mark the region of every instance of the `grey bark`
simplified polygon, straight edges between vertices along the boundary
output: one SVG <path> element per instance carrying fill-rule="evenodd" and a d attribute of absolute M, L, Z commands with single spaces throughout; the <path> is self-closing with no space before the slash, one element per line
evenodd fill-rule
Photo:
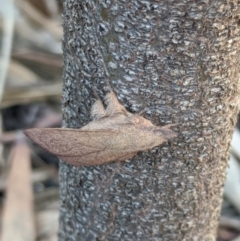
<path fill-rule="evenodd" d="M 236 120 L 239 103 L 239 43 L 240 37 L 239 2 L 234 0 L 145 1 L 141 0 L 65 0 L 63 17 L 64 36 L 63 40 L 64 62 L 63 109 L 65 127 L 78 128 L 89 122 L 91 106 L 96 99 L 92 93 L 94 88 L 101 98 L 109 89 L 105 80 L 109 78 L 110 85 L 116 92 L 119 99 L 130 112 L 137 113 L 145 109 L 143 115 L 157 125 L 172 123 L 178 123 L 179 137 L 147 152 L 140 153 L 130 161 L 98 166 L 77 168 L 61 163 L 60 168 L 61 194 L 61 206 L 59 240 L 90 241 L 94 240 L 155 241 L 183 240 L 206 241 L 215 240 L 222 197 L 222 191 L 228 159 L 229 143 Z"/>

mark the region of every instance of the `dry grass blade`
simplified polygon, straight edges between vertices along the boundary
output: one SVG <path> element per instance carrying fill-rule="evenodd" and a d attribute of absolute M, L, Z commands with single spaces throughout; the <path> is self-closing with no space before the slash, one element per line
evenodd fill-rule
<path fill-rule="evenodd" d="M 52 54 L 41 53 L 37 51 L 33 51 L 21 49 L 22 50 L 20 50 L 13 54 L 13 57 L 18 59 L 19 60 L 29 61 L 29 62 L 38 64 L 39 65 L 46 65 L 51 67 L 56 68 L 62 69 L 62 57 L 52 55 Z"/>
<path fill-rule="evenodd" d="M 240 231 L 240 220 L 234 219 L 235 218 L 226 217 L 222 216 L 220 219 L 219 226 L 220 224 L 220 227 L 230 228 L 234 229 L 238 231 Z"/>
<path fill-rule="evenodd" d="M 62 53 L 60 41 L 55 39 L 50 33 L 46 32 L 45 31 L 43 35 L 43 30 L 40 28 L 37 29 L 32 26 L 27 20 L 24 14 L 17 17 L 15 32 L 17 38 L 15 39 L 14 40 L 14 50 L 18 51 L 19 49 L 24 48 L 25 48 L 27 45 L 29 50 L 35 49 L 34 50 L 41 48 L 40 49 L 45 52 L 56 53 Z"/>
<path fill-rule="evenodd" d="M 225 196 L 236 209 L 240 214 L 240 211 L 240 170 L 240 166 L 238 162 L 233 155 L 230 155 L 230 162 L 229 167 L 227 171 L 227 177 L 225 183 L 224 190 L 224 194 Z"/>
<path fill-rule="evenodd" d="M 9 88 L 11 89 L 6 88 L 6 90 L 4 93 L 2 103 L 1 102 L 1 107 L 7 107 L 13 105 L 26 103 L 30 103 L 34 101 L 38 101 L 42 100 L 43 101 L 50 97 L 56 96 L 60 96 L 62 92 L 62 83 L 54 83 L 50 84 L 42 83 L 44 84 L 34 85 L 25 87 Z"/>
<path fill-rule="evenodd" d="M 27 144 L 23 142 L 20 142 L 15 145 L 14 150 L 14 155 L 11 168 L 8 179 L 7 190 L 7 194 L 6 201 L 4 209 L 3 219 L 2 234 L 1 241 L 35 241 L 35 232 L 33 210 L 33 196 L 31 178 L 30 156 L 30 152 Z"/>
<path fill-rule="evenodd" d="M 44 0 L 44 2 L 48 10 L 48 13 L 53 17 L 57 16 L 58 12 L 59 14 L 59 10 L 58 6 L 57 1 L 53 0 Z"/>
<path fill-rule="evenodd" d="M 47 180 L 52 177 L 56 177 L 57 176 L 56 169 L 51 167 L 46 167 L 48 168 L 43 168 L 39 170 L 33 171 L 31 177 L 31 179 L 32 183 L 41 182 L 43 182 Z M 6 181 L 2 179 L 0 179 L 0 191 L 1 191 L 5 190 L 7 185 L 6 186 Z"/>
<path fill-rule="evenodd" d="M 22 131 L 13 131 L 11 132 L 6 132 L 1 134 L 0 137 L 0 143 L 7 143 L 12 142 L 21 141 L 26 139 L 23 134 Z"/>
<path fill-rule="evenodd" d="M 18 6 L 29 18 L 33 20 L 54 36 L 55 36 L 56 39 L 60 40 L 62 37 L 62 29 L 58 22 L 54 21 L 55 20 L 48 19 L 36 8 L 31 5 L 28 1 L 21 0 L 17 0 L 16 2 Z"/>
<path fill-rule="evenodd" d="M 8 72 L 8 76 L 6 86 L 10 87 L 15 86 L 13 87 L 19 86 L 17 87 L 37 83 L 40 79 L 40 77 L 31 70 L 20 63 L 12 60 L 9 65 Z"/>
<path fill-rule="evenodd" d="M 231 152 L 234 153 L 234 154 L 240 161 L 240 147 L 239 149 L 240 143 L 240 132 L 236 127 L 233 134 L 233 136 L 231 144 Z"/>
<path fill-rule="evenodd" d="M 11 0 L 6 1 L 2 0 L 0 0 L 0 5 L 4 7 L 0 9 L 0 13 L 3 18 L 3 27 L 2 32 L 3 34 L 1 42 L 2 42 L 1 46 L 0 55 L 0 101 L 2 98 L 2 96 L 4 88 L 6 78 L 7 70 L 11 54 L 12 45 L 12 41 L 14 30 L 14 8 L 13 1 Z"/>
<path fill-rule="evenodd" d="M 58 209 L 54 209 L 56 210 L 48 210 L 42 211 L 37 214 L 37 218 L 36 223 L 37 221 L 38 239 L 40 241 L 47 241 L 45 240 L 51 241 L 55 241 L 57 240 L 58 226 L 58 221 L 59 213 Z"/>

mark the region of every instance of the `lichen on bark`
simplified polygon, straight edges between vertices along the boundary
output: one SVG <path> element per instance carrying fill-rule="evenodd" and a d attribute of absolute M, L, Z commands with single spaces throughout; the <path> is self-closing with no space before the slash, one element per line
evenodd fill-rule
<path fill-rule="evenodd" d="M 158 126 L 177 122 L 180 135 L 177 139 L 146 152 L 140 153 L 130 161 L 99 166 L 76 168 L 60 163 L 61 201 L 59 240 L 106 240 L 110 241 L 117 240 L 131 241 L 135 240 L 164 241 L 171 240 L 206 241 L 215 240 L 217 224 L 222 196 L 222 190 L 228 158 L 229 143 L 236 120 L 239 103 L 239 42 L 240 38 L 239 17 L 239 1 L 229 0 L 172 1 L 114 0 L 65 0 L 63 18 L 64 35 L 63 40 L 64 62 L 63 108 L 64 126 L 78 128 L 90 121 L 90 109 L 95 99 L 93 89 L 102 97 L 109 89 L 106 78 L 117 93 L 118 97 L 128 110 L 135 113 L 145 110 L 143 115 Z"/>

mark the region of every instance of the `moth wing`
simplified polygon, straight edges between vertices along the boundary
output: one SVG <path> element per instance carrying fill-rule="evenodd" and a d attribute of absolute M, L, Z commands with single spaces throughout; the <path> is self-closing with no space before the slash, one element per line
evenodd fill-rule
<path fill-rule="evenodd" d="M 66 162 L 75 166 L 83 166 L 81 165 L 87 166 L 91 166 L 104 164 L 109 163 L 115 161 L 123 161 L 131 158 L 137 154 L 137 152 L 129 152 L 127 155 L 126 152 L 121 152 L 115 153 L 111 151 L 105 152 L 104 154 L 101 150 L 98 154 L 94 153 L 88 154 L 88 155 L 81 158 L 82 157 L 66 156 L 59 156 L 62 160 L 66 161 Z"/>
<path fill-rule="evenodd" d="M 104 130 L 90 130 L 72 129 L 50 128 L 38 128 L 34 129 L 29 129 L 25 131 L 25 134 L 36 143 L 45 149 L 54 154 L 58 156 L 62 159 L 71 164 L 76 166 L 85 165 L 94 165 L 106 163 L 116 160 L 123 159 L 126 155 L 126 159 L 133 156 L 137 153 L 135 152 L 133 153 L 129 151 L 125 150 L 120 150 L 111 145 L 111 140 L 118 137 L 119 133 L 117 130 L 108 129 Z"/>

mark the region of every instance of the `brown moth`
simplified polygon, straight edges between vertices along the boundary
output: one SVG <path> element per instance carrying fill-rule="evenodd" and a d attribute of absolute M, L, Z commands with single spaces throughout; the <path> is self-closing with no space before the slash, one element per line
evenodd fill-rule
<path fill-rule="evenodd" d="M 154 125 L 148 120 L 138 115 L 135 115 L 127 111 L 124 106 L 119 103 L 117 98 L 112 91 L 105 96 L 105 101 L 107 108 L 105 109 L 102 102 L 98 99 L 92 107 L 91 116 L 95 119 L 80 129 L 60 128 L 41 128 L 29 129 L 24 132 L 26 135 L 36 143 L 50 152 L 58 156 L 65 161 L 70 164 L 77 166 L 83 165 L 88 166 L 104 164 L 114 161 L 121 161 L 132 158 L 139 151 L 147 150 L 159 145 L 165 141 L 166 141 L 177 136 L 177 134 L 170 129 L 170 125 L 159 127 Z"/>

